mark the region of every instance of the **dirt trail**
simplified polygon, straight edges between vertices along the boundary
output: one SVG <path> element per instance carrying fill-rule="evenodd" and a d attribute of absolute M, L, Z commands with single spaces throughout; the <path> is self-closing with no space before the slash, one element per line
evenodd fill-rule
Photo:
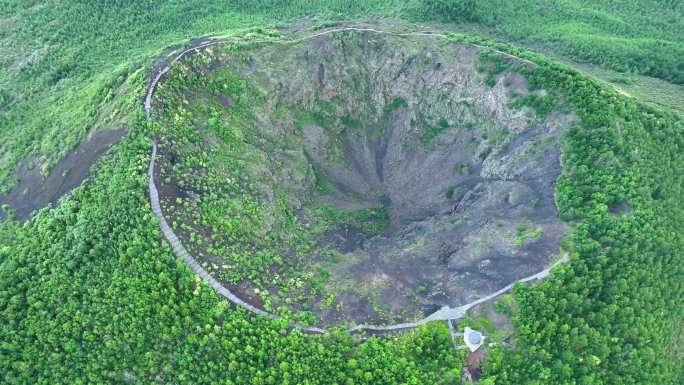
<path fill-rule="evenodd" d="M 187 251 L 168 224 L 160 207 L 158 190 L 154 182 L 154 168 L 157 151 L 157 143 L 152 139 L 152 151 L 148 173 L 150 198 L 152 210 L 159 221 L 162 232 L 176 254 L 197 274 L 221 295 L 236 305 L 256 314 L 271 318 L 277 318 L 278 316 L 255 307 L 240 299 L 207 272 Z M 424 318 L 417 321 L 384 326 L 372 325 L 361 325 L 348 329 L 350 333 L 363 331 L 379 333 L 396 331 L 415 328 L 432 321 L 446 321 L 463 318 L 471 308 L 493 299 L 509 291 L 517 284 L 545 278 L 554 267 L 569 261 L 568 255 L 564 255 L 561 259 L 538 273 L 518 280 L 487 296 L 464 305 L 453 308 L 446 306 Z M 192 53 L 208 47 L 235 42 L 235 38 L 201 43 L 185 50 L 168 61 L 168 63 L 156 73 L 149 85 L 144 104 L 146 119 L 151 120 L 152 101 L 156 87 L 161 79 L 170 69 L 175 62 Z M 294 43 L 337 32 L 351 31 L 368 32 L 398 36 L 417 36 L 447 38 L 444 34 L 428 32 L 397 33 L 377 30 L 370 28 L 345 27 L 326 30 L 309 36 L 290 40 L 281 40 L 280 43 Z M 303 327 L 295 324 L 295 328 L 308 333 L 326 333 L 326 329 L 314 327 Z M 505 56 L 536 66 L 534 63 L 494 49 L 471 44 L 473 46 L 498 52 Z M 270 40 L 259 40 L 251 42 L 266 42 Z"/>

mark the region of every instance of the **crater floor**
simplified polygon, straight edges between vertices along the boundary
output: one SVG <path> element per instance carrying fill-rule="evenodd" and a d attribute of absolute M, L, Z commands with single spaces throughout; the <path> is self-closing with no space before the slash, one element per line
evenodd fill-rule
<path fill-rule="evenodd" d="M 574 119 L 554 90 L 533 89 L 524 75 L 535 69 L 517 60 L 436 37 L 399 37 L 385 34 L 347 31 L 334 32 L 298 42 L 280 41 L 232 45 L 204 50 L 179 62 L 160 86 L 156 100 L 161 158 L 156 177 L 165 213 L 186 246 L 212 274 L 254 304 L 282 314 L 292 313 L 303 321 L 333 325 L 351 322 L 391 322 L 420 317 L 443 306 L 467 303 L 542 269 L 556 252 L 567 228 L 558 217 L 554 201 L 554 184 L 560 173 L 560 135 Z"/>

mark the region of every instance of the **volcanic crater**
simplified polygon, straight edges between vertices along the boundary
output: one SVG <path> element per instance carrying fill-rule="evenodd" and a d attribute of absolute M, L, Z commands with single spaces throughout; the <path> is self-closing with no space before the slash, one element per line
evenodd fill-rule
<path fill-rule="evenodd" d="M 558 249 L 568 227 L 558 218 L 553 187 L 562 170 L 560 144 L 563 129 L 576 120 L 555 91 L 531 86 L 526 75 L 534 71 L 534 65 L 502 54 L 435 36 L 399 36 L 368 31 L 337 31 L 310 38 L 233 44 L 205 49 L 178 62 L 161 85 L 155 100 L 161 156 L 155 177 L 161 193 L 163 210 L 188 249 L 211 273 L 246 300 L 279 314 L 292 314 L 303 321 L 331 325 L 351 323 L 387 323 L 419 318 L 445 305 L 458 306 L 481 297 L 543 269 Z M 528 101 L 545 102 L 553 108 L 542 111 Z"/>

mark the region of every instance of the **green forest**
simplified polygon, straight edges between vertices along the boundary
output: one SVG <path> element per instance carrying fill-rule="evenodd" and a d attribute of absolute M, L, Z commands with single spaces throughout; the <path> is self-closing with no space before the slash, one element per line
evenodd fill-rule
<path fill-rule="evenodd" d="M 487 47 L 496 61 L 509 54 L 536 64 L 519 68 L 533 89 L 556 89 L 577 113 L 577 121 L 564 133 L 561 176 L 556 183 L 556 199 L 560 217 L 573 229 L 567 240 L 570 259 L 539 284 L 515 286 L 510 312 L 516 335 L 511 345 L 493 345 L 483 367 L 479 384 L 656 385 L 684 383 L 684 157 L 684 121 L 681 109 L 654 106 L 555 58 L 598 67 L 627 82 L 635 76 L 657 79 L 681 90 L 684 80 L 684 2 L 673 0 L 518 0 L 325 0 L 153 1 L 3 0 L 0 6 L 0 195 L 7 193 L 19 182 L 14 171 L 25 157 L 37 158 L 44 176 L 92 132 L 126 126 L 129 133 L 91 168 L 91 177 L 79 188 L 25 222 L 9 219 L 0 223 L 0 384 L 269 384 L 392 385 L 459 384 L 467 351 L 455 351 L 446 322 L 433 322 L 411 331 L 379 336 L 335 330 L 324 335 L 307 335 L 281 319 L 264 319 L 228 304 L 176 257 L 162 235 L 147 196 L 151 138 L 157 128 L 145 119 L 143 100 L 159 56 L 202 36 L 265 36 L 304 21 L 318 28 L 356 21 L 416 23 L 415 30 L 443 30 L 452 42 Z M 545 98 L 520 99 L 520 103 L 544 115 L 554 107 Z"/>

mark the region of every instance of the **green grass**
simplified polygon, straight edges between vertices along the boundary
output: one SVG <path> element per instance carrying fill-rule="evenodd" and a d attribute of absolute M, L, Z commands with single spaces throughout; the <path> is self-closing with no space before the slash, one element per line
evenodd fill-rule
<path fill-rule="evenodd" d="M 338 224 L 342 224 L 356 227 L 360 231 L 368 236 L 372 236 L 380 234 L 386 230 L 390 224 L 389 212 L 384 208 L 373 208 L 354 210 L 349 210 L 337 209 L 330 206 L 322 206 L 322 218 L 329 222 L 328 226 Z"/>
<path fill-rule="evenodd" d="M 396 97 L 384 106 L 384 113 L 387 114 L 393 112 L 393 111 L 402 107 L 408 107 L 407 103 L 403 98 L 399 97 Z"/>
<path fill-rule="evenodd" d="M 456 163 L 453 168 L 453 174 L 456 175 L 460 175 L 467 171 L 468 170 L 470 166 L 469 162 L 466 162 L 462 163 Z"/>
<path fill-rule="evenodd" d="M 497 52 L 484 50 L 478 53 L 478 71 L 484 74 L 485 78 L 485 84 L 491 87 L 495 86 L 496 82 L 496 76 L 510 69 L 512 65 L 504 59 L 503 55 Z"/>
<path fill-rule="evenodd" d="M 440 118 L 436 123 L 432 125 L 428 124 L 421 128 L 419 135 L 420 140 L 424 143 L 430 143 L 434 139 L 451 127 L 448 121 L 444 118 Z"/>
<path fill-rule="evenodd" d="M 565 59 L 564 62 L 590 75 L 605 81 L 610 84 L 621 93 L 627 96 L 633 97 L 656 108 L 663 109 L 669 109 L 684 112 L 684 85 L 673 84 L 663 80 L 651 77 L 634 74 L 625 74 L 599 67 L 595 65 L 581 64 Z"/>
<path fill-rule="evenodd" d="M 449 187 L 446 192 L 445 195 L 447 199 L 451 199 L 453 198 L 455 194 L 459 192 L 459 188 L 456 186 L 449 186 Z"/>
<path fill-rule="evenodd" d="M 378 235 L 385 231 L 390 226 L 390 220 L 388 211 L 384 208 L 378 209 L 367 209 L 359 210 L 353 213 L 352 216 L 354 223 L 364 234 L 371 235 Z"/>
<path fill-rule="evenodd" d="M 599 0 L 520 0 L 516 1 L 500 0 L 415 0 L 413 12 L 426 18 L 434 18 L 468 24 L 464 29 L 483 29 L 505 39 L 556 52 L 567 57 L 623 72 L 632 72 L 668 80 L 680 84 L 684 84 L 684 40 L 681 35 L 684 30 L 684 3 L 677 0 L 627 0 L 623 1 Z"/>
<path fill-rule="evenodd" d="M 513 244 L 517 247 L 522 247 L 527 240 L 532 240 L 541 237 L 543 233 L 541 229 L 533 229 L 526 226 L 521 226 L 516 228 Z"/>

